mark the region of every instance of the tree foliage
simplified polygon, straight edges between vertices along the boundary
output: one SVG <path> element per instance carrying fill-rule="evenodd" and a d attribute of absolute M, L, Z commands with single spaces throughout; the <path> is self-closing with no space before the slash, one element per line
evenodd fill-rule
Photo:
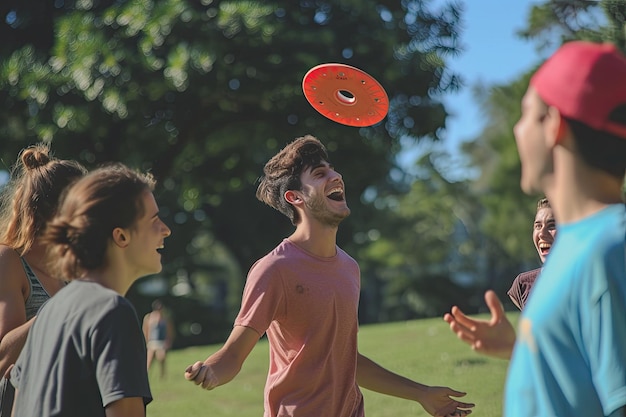
<path fill-rule="evenodd" d="M 379 203 L 390 209 L 386 221 L 374 229 L 364 231 L 360 237 L 373 242 L 361 250 L 358 258 L 366 260 L 361 265 L 368 275 L 362 302 L 367 306 L 376 303 L 382 304 L 371 309 L 382 316 L 365 318 L 378 321 L 407 319 L 440 315 L 449 310 L 451 304 L 455 304 L 470 312 L 477 303 L 473 296 L 477 284 L 484 284 L 483 277 L 477 276 L 476 265 L 483 261 L 481 254 L 486 243 L 479 231 L 480 208 L 471 190 L 469 181 L 450 182 L 439 171 L 450 166 L 449 154 L 438 152 L 430 152 L 417 161 L 418 173 L 407 193 L 401 196 L 388 196 Z"/>
<path fill-rule="evenodd" d="M 482 175 L 471 185 L 484 209 L 480 230 L 493 244 L 485 254 L 488 258 L 490 281 L 502 294 L 515 275 L 525 269 L 538 266 L 537 255 L 531 243 L 531 227 L 535 212 L 536 200 L 542 196 L 525 196 L 519 186 L 521 167 L 513 134 L 513 128 L 521 113 L 521 101 L 535 68 L 529 68 L 527 72 L 509 83 L 476 88 L 476 97 L 485 114 L 487 122 L 486 126 L 476 139 L 466 144 L 463 150 Z M 519 32 L 522 37 L 535 43 L 539 51 L 545 52 L 556 48 L 564 42 L 576 39 L 612 42 L 625 51 L 626 27 L 626 2 L 622 0 L 587 1 L 583 0 L 550 0 L 532 6 L 526 27 Z"/>
<path fill-rule="evenodd" d="M 539 49 L 559 47 L 562 43 L 575 39 L 599 42 L 611 42 L 617 45 L 621 50 L 626 50 L 626 2 L 622 0 L 552 0 L 532 6 L 526 28 L 518 32 L 521 37 L 535 42 Z"/>
<path fill-rule="evenodd" d="M 365 191 L 392 192 L 401 185 L 390 176 L 401 141 L 438 140 L 447 113 L 438 98 L 459 86 L 459 77 L 445 68 L 446 56 L 457 52 L 460 8 L 457 4 L 436 5 L 426 0 L 303 0 L 297 1 L 189 0 L 60 0 L 52 2 L 6 0 L 0 5 L 3 21 L 0 25 L 0 99 L 4 110 L 0 116 L 0 154 L 7 169 L 21 147 L 39 141 L 51 142 L 58 157 L 77 159 L 89 167 L 108 161 L 120 161 L 154 173 L 162 186 L 159 198 L 165 219 L 175 231 L 166 244 L 165 271 L 173 279 L 187 276 L 193 289 L 199 278 L 215 281 L 216 271 L 240 270 L 235 287 L 239 289 L 246 269 L 291 230 L 287 220 L 254 200 L 254 188 L 264 162 L 290 139 L 310 133 L 319 137 L 329 148 L 333 161 L 345 176 L 354 214 L 340 233 L 340 245 L 357 248 L 353 235 L 384 216 L 384 212 L 358 200 Z M 380 81 L 389 95 L 391 107 L 387 120 L 373 127 L 358 129 L 338 125 L 320 116 L 303 98 L 301 79 L 309 68 L 324 62 L 343 62 L 363 69 Z M 198 241 L 226 249 L 230 259 L 206 258 L 224 251 L 205 249 Z"/>

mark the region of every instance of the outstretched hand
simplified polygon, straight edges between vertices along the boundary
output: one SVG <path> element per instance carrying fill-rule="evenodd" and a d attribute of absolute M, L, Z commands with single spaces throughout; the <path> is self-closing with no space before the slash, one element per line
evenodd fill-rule
<path fill-rule="evenodd" d="M 468 344 L 476 351 L 483 354 L 504 359 L 510 359 L 516 339 L 515 331 L 511 323 L 506 317 L 503 306 L 494 291 L 489 290 L 485 294 L 485 300 L 491 314 L 490 320 L 473 319 L 465 315 L 457 306 L 453 306 L 450 313 L 444 314 L 444 320 L 450 325 L 450 329 L 456 334 L 458 338 Z"/>
<path fill-rule="evenodd" d="M 467 403 L 458 401 L 452 397 L 461 397 L 466 395 L 466 393 L 453 390 L 453 389 L 445 387 L 428 387 L 428 391 L 424 397 L 420 402 L 424 409 L 431 415 L 437 417 L 447 417 L 455 416 L 462 417 L 468 415 L 473 411 L 469 408 L 475 407 L 473 403 Z"/>

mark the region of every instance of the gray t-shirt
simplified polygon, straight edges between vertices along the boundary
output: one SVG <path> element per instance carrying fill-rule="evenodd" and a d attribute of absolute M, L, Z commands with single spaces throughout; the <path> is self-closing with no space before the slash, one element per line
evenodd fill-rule
<path fill-rule="evenodd" d="M 96 283 L 78 280 L 69 284 L 43 305 L 29 333 L 26 344 L 11 374 L 11 382 L 19 391 L 14 406 L 15 415 L 19 417 L 76 416 L 105 416 L 105 407 L 115 401 L 129 397 L 143 397 L 146 406 L 152 399 L 147 375 L 145 342 L 135 310 L 131 303 L 119 294 Z"/>

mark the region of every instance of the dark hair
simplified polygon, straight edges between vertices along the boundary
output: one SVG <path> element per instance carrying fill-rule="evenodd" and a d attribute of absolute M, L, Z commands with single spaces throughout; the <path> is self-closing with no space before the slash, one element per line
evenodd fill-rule
<path fill-rule="evenodd" d="M 544 208 L 551 208 L 551 206 L 548 199 L 544 197 L 544 198 L 539 199 L 537 202 L 537 210 Z"/>
<path fill-rule="evenodd" d="M 577 147 L 582 159 L 590 166 L 603 171 L 623 181 L 626 174 L 626 138 L 601 131 L 596 130 L 578 121 L 566 118 L 568 124 L 572 132 Z M 622 123 L 626 129 L 626 104 L 617 107 L 611 114 L 610 118 L 613 122 Z"/>
<path fill-rule="evenodd" d="M 43 239 L 50 244 L 50 258 L 55 263 L 51 265 L 51 270 L 55 271 L 54 275 L 61 278 L 72 279 L 83 276 L 86 272 L 104 266 L 107 246 L 115 228 L 128 228 L 133 226 L 134 222 L 145 213 L 141 198 L 143 193 L 154 189 L 155 182 L 151 174 L 142 174 L 121 164 L 112 164 L 95 170 L 88 174 L 69 188 L 63 198 L 56 216 L 47 226 Z"/>
<path fill-rule="evenodd" d="M 26 148 L 21 151 L 11 173 L 11 178 L 2 191 L 0 199 L 0 243 L 13 248 L 22 256 L 30 250 L 36 238 L 40 236 L 44 229 L 46 222 L 52 218 L 58 206 L 60 195 L 67 186 L 84 175 L 87 171 L 82 165 L 75 161 L 55 159 L 52 155 L 48 144 L 37 144 Z"/>
<path fill-rule="evenodd" d="M 318 139 L 311 135 L 297 138 L 286 146 L 266 163 L 264 170 L 264 176 L 262 176 L 255 196 L 261 201 L 272 207 L 288 217 L 294 225 L 299 221 L 297 212 L 292 205 L 285 200 L 284 195 L 287 190 L 301 190 L 302 186 L 300 176 L 305 169 L 316 165 L 323 161 L 328 161 L 328 156 L 326 148 Z"/>

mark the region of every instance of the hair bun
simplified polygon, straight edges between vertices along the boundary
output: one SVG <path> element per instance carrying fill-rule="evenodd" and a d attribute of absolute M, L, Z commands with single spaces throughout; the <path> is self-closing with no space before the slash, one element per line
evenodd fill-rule
<path fill-rule="evenodd" d="M 50 160 L 50 150 L 48 146 L 44 145 L 35 145 L 27 148 L 22 151 L 20 158 L 24 166 L 29 170 L 38 168 L 47 164 Z"/>

